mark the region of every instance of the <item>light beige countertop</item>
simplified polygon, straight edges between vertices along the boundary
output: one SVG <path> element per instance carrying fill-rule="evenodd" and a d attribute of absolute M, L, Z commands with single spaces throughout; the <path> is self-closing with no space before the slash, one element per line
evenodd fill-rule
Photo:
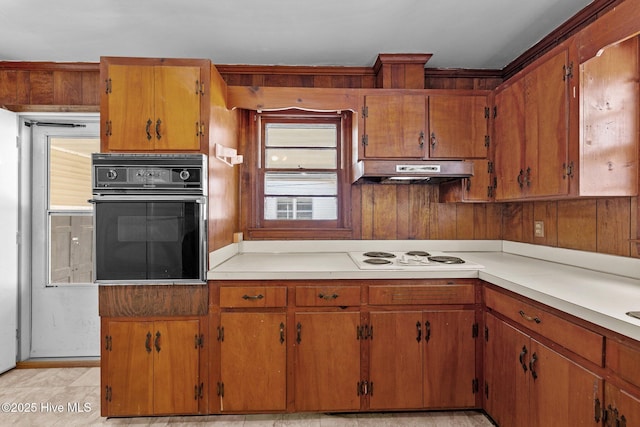
<path fill-rule="evenodd" d="M 640 311 L 640 259 L 599 254 L 503 241 L 347 241 L 243 242 L 229 246 L 210 255 L 210 265 L 214 266 L 208 273 L 208 280 L 294 280 L 335 279 L 418 279 L 441 278 L 478 278 L 634 339 L 640 340 L 640 320 L 625 315 L 626 311 Z M 460 271 L 360 270 L 349 256 L 349 252 L 367 250 L 403 251 L 410 250 L 442 251 L 481 265 L 481 269 Z"/>

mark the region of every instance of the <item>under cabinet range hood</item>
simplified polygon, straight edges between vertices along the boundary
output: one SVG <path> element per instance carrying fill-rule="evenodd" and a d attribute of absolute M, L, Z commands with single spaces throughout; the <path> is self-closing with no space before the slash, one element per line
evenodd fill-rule
<path fill-rule="evenodd" d="M 417 160 L 383 159 L 379 160 L 365 159 L 354 164 L 352 171 L 352 182 L 407 183 L 424 183 L 437 184 L 442 182 L 465 178 L 473 176 L 473 163 L 462 160 Z"/>

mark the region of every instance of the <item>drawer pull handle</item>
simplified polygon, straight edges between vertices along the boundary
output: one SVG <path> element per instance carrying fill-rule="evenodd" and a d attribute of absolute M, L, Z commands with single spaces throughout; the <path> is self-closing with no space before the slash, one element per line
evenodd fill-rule
<path fill-rule="evenodd" d="M 151 343 L 152 339 L 152 335 L 151 332 L 148 332 L 146 336 L 145 344 L 145 348 L 148 354 L 152 352 Z"/>
<path fill-rule="evenodd" d="M 416 324 L 417 334 L 416 340 L 419 344 L 421 342 L 422 338 L 422 331 L 421 322 L 418 321 Z"/>
<path fill-rule="evenodd" d="M 265 297 L 261 294 L 255 295 L 250 296 L 245 294 L 241 297 L 245 300 L 260 300 L 264 298 Z"/>
<path fill-rule="evenodd" d="M 279 326 L 280 338 L 280 344 L 284 344 L 285 340 L 285 326 L 283 322 L 281 322 Z"/>
<path fill-rule="evenodd" d="M 336 299 L 340 296 L 339 295 L 334 293 L 332 294 L 325 294 L 321 293 L 317 296 L 321 299 L 328 300 Z"/>
<path fill-rule="evenodd" d="M 519 313 L 523 319 L 527 320 L 528 321 L 533 321 L 538 324 L 541 323 L 541 319 L 540 319 L 536 316 L 537 317 L 533 317 L 528 315 L 522 310 L 520 310 Z"/>

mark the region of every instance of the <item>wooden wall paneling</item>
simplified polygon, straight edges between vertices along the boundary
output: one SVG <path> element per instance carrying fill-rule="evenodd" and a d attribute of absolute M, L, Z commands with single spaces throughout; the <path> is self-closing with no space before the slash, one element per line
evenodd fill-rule
<path fill-rule="evenodd" d="M 361 184 L 359 186 L 361 198 L 361 204 L 360 202 L 361 209 L 360 213 L 361 233 L 358 238 L 369 240 L 374 238 L 373 221 L 374 214 L 373 210 L 374 202 L 374 195 L 373 193 L 374 185 L 368 184 Z"/>
<path fill-rule="evenodd" d="M 429 219 L 431 215 L 431 210 L 433 205 L 433 201 L 437 199 L 434 193 L 436 187 L 429 185 L 408 185 L 409 195 L 409 205 L 407 210 L 409 218 L 409 232 L 407 238 L 421 240 L 429 239 L 430 233 L 430 223 Z"/>
<path fill-rule="evenodd" d="M 0 105 L 8 105 L 17 104 L 17 78 L 18 72 L 14 70 L 0 70 Z"/>
<path fill-rule="evenodd" d="M 31 71 L 29 75 L 30 94 L 28 103 L 37 105 L 48 104 L 55 104 L 54 99 L 54 92 L 53 71 Z"/>
<path fill-rule="evenodd" d="M 504 239 L 504 235 L 502 218 L 503 214 L 503 205 L 497 203 L 485 204 L 485 206 L 487 219 L 486 224 L 486 230 L 485 239 L 496 239 L 500 240 Z"/>
<path fill-rule="evenodd" d="M 558 221 L 558 213 L 557 202 L 533 202 L 533 221 L 544 221 L 544 237 L 537 237 L 533 235 L 532 243 L 545 245 L 554 247 L 558 245 L 558 231 L 557 227 Z M 534 223 L 529 224 L 532 234 L 534 231 Z"/>
<path fill-rule="evenodd" d="M 579 200 L 558 201 L 558 247 L 596 252 L 597 250 L 597 234 L 596 222 L 597 200 L 593 199 Z"/>
<path fill-rule="evenodd" d="M 456 239 L 457 233 L 457 226 L 456 203 L 432 203 L 430 209 L 431 213 L 430 218 L 430 234 L 429 239 L 438 240 L 452 240 Z"/>
<path fill-rule="evenodd" d="M 409 186 L 403 185 L 398 185 L 396 188 L 396 211 L 397 215 L 396 232 L 396 239 L 409 239 L 410 219 L 412 213 L 410 209 L 410 197 Z"/>
<path fill-rule="evenodd" d="M 474 210 L 473 204 L 456 203 L 456 239 L 470 240 L 474 238 L 475 231 Z"/>
<path fill-rule="evenodd" d="M 488 214 L 486 204 L 472 204 L 473 208 L 473 214 L 474 230 L 473 239 L 482 240 L 487 239 L 488 229 Z"/>
<path fill-rule="evenodd" d="M 523 241 L 523 203 L 505 203 L 503 207 L 502 225 L 503 231 L 503 239 L 506 240 L 516 241 L 518 242 Z"/>
<path fill-rule="evenodd" d="M 81 105 L 92 105 L 99 106 L 100 102 L 100 95 L 99 90 L 100 86 L 99 81 L 99 72 L 82 72 L 82 96 Z"/>
<path fill-rule="evenodd" d="M 631 244 L 630 239 L 635 238 L 631 234 L 631 198 L 606 198 L 597 200 L 597 252 L 623 256 L 630 256 L 631 252 Z"/>
<path fill-rule="evenodd" d="M 630 201 L 631 205 L 631 226 L 630 237 L 631 241 L 630 256 L 636 258 L 640 258 L 639 223 L 640 225 L 639 209 L 640 197 L 632 197 Z"/>
<path fill-rule="evenodd" d="M 398 207 L 396 185 L 373 185 L 373 195 L 372 199 L 373 207 L 373 239 L 378 239 L 382 240 L 391 239 L 397 239 L 398 233 L 397 225 L 398 221 Z"/>
<path fill-rule="evenodd" d="M 351 185 L 351 222 L 352 232 L 351 239 L 361 239 L 363 230 L 362 223 L 363 214 L 362 191 L 362 185 Z"/>
<path fill-rule="evenodd" d="M 53 71 L 53 103 L 57 105 L 78 105 L 82 104 L 82 90 L 83 86 L 82 79 L 82 73 L 63 71 Z"/>

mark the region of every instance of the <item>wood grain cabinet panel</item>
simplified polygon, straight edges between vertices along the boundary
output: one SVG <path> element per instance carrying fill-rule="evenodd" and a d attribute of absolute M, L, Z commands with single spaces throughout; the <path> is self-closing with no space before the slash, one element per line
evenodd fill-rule
<path fill-rule="evenodd" d="M 283 286 L 242 286 L 238 287 L 230 286 L 222 286 L 220 289 L 220 307 L 225 308 L 252 308 L 285 307 L 287 304 L 287 288 Z"/>
<path fill-rule="evenodd" d="M 178 60 L 102 57 L 101 62 L 101 81 L 104 88 L 101 97 L 101 151 L 136 151 L 140 152 L 159 151 L 203 151 L 208 148 L 208 144 L 203 144 L 208 133 L 208 119 L 210 62 L 206 60 Z"/>
<path fill-rule="evenodd" d="M 314 307 L 331 306 L 336 307 L 359 306 L 361 302 L 361 286 L 300 286 L 296 288 L 296 306 L 301 307 Z"/>
<path fill-rule="evenodd" d="M 510 297 L 492 289 L 485 289 L 485 304 L 488 309 L 498 312 L 507 317 L 517 324 L 559 343 L 566 348 L 599 366 L 603 366 L 604 337 L 601 335 L 563 319 L 549 312 L 527 303 Z"/>
<path fill-rule="evenodd" d="M 282 411 L 286 410 L 286 381 L 287 377 L 286 360 L 287 353 L 286 326 L 286 313 L 232 312 L 222 312 L 220 316 L 220 326 L 224 332 L 220 340 L 221 351 L 220 364 L 220 380 L 217 384 L 217 393 L 211 395 L 215 402 L 215 407 L 219 407 L 220 412 L 241 412 Z"/>
<path fill-rule="evenodd" d="M 369 305 L 405 305 L 428 304 L 466 304 L 473 303 L 475 298 L 475 288 L 473 284 L 466 284 L 453 281 L 452 283 L 438 282 L 421 285 L 420 284 L 410 285 L 391 284 L 389 285 L 369 285 Z"/>
<path fill-rule="evenodd" d="M 602 378 L 537 341 L 528 335 L 491 314 L 485 313 L 486 339 L 484 359 L 485 367 L 485 410 L 501 427 L 532 427 L 552 425 L 600 426 L 602 420 L 600 411 L 603 400 L 604 383 Z"/>
<path fill-rule="evenodd" d="M 117 320 L 102 318 L 103 343 L 101 357 L 102 386 L 101 391 L 103 416 L 130 416 L 184 414 L 199 414 L 200 403 L 203 398 L 204 383 L 199 376 L 201 343 L 200 324 L 199 319 L 161 320 Z"/>

